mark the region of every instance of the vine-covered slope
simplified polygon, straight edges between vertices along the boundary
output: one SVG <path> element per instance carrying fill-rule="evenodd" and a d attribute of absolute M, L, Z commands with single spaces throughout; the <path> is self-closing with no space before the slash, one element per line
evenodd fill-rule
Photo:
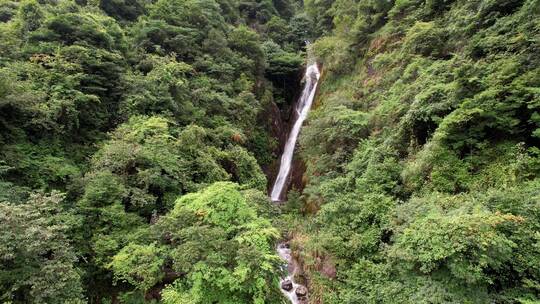
<path fill-rule="evenodd" d="M 323 74 L 317 108 L 312 111 L 301 137 L 301 155 L 307 164 L 307 186 L 297 205 L 307 216 L 297 228 L 295 247 L 300 251 L 315 303 L 537 303 L 540 290 L 540 212 L 540 41 L 540 2 L 536 0 L 476 0 L 472 1 L 432 0 L 362 1 L 339 0 L 335 1 L 307 1 L 306 10 L 318 23 L 317 30 L 324 35 L 313 46 L 323 65 Z"/>

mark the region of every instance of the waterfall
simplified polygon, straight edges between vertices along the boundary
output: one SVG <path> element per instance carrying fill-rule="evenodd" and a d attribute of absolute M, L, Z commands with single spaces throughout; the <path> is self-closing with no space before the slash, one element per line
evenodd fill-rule
<path fill-rule="evenodd" d="M 284 188 L 287 184 L 292 162 L 293 155 L 296 143 L 302 124 L 306 118 L 312 104 L 315 94 L 317 85 L 320 75 L 317 65 L 314 61 L 307 67 L 304 78 L 305 78 L 305 84 L 300 98 L 296 106 L 296 115 L 297 117 L 291 130 L 285 145 L 281 160 L 279 172 L 270 195 L 272 201 L 280 201 Z"/>

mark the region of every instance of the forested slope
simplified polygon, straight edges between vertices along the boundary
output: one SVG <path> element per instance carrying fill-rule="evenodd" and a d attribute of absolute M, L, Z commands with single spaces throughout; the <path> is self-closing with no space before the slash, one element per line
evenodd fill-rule
<path fill-rule="evenodd" d="M 293 245 L 300 254 L 315 303 L 535 303 L 539 300 L 540 264 L 540 2 L 535 0 L 481 0 L 306 1 L 306 11 L 317 24 L 317 30 L 322 36 L 313 46 L 324 68 L 316 108 L 311 112 L 301 137 L 301 156 L 307 164 L 307 187 L 295 204 L 306 216 L 289 227 L 294 235 Z"/>
<path fill-rule="evenodd" d="M 279 260 L 274 252 L 274 243 L 280 233 L 270 222 L 271 208 L 266 198 L 267 179 L 261 170 L 276 158 L 276 139 L 270 137 L 272 121 L 262 114 L 266 109 L 291 102 L 291 92 L 283 85 L 290 82 L 295 88 L 303 63 L 304 45 L 309 21 L 301 9 L 301 3 L 286 1 L 251 2 L 202 0 L 116 1 L 2 1 L 0 8 L 0 303 L 137 303 L 161 301 L 168 303 L 273 303 L 282 301 L 278 290 Z"/>
<path fill-rule="evenodd" d="M 302 270 L 295 280 L 308 286 L 310 303 L 538 303 L 540 295 L 540 0 L 287 0 L 30 0 L 18 1 L 0 0 L 0 303 L 192 303 L 287 303 L 279 288 L 284 262 L 274 253 L 277 241 L 288 240 Z M 316 101 L 300 134 L 296 157 L 295 185 L 306 186 L 289 192 L 287 204 L 272 205 L 267 196 L 287 128 L 306 57 L 305 40 L 310 40 L 321 71 Z"/>

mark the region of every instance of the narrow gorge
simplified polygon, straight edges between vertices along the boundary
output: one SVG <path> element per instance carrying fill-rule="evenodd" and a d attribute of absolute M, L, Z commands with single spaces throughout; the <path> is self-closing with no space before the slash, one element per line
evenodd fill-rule
<path fill-rule="evenodd" d="M 0 0 L 0 304 L 281 304 L 408 303 L 540 304 L 540 0 L 6 0 Z"/>
<path fill-rule="evenodd" d="M 289 183 L 289 177 L 291 173 L 291 166 L 298 137 L 303 123 L 307 116 L 313 102 L 316 93 L 318 81 L 320 77 L 320 73 L 316 62 L 312 58 L 308 58 L 308 65 L 304 77 L 304 87 L 301 95 L 295 107 L 295 113 L 293 113 L 296 118 L 286 141 L 281 159 L 279 172 L 270 194 L 271 202 L 278 203 L 282 202 L 283 197 L 286 197 L 286 193 Z M 287 242 L 278 243 L 277 252 L 280 258 L 287 262 L 285 268 L 287 276 L 280 281 L 280 287 L 283 292 L 293 304 L 300 303 L 307 303 L 307 289 L 305 286 L 298 284 L 294 281 L 294 277 L 298 269 L 298 265 L 292 256 L 290 247 Z"/>
<path fill-rule="evenodd" d="M 307 66 L 304 77 L 305 85 L 302 94 L 297 103 L 294 112 L 296 118 L 285 144 L 280 164 L 279 172 L 271 191 L 270 197 L 273 202 L 280 202 L 288 185 L 288 184 L 294 152 L 299 133 L 303 123 L 307 116 L 315 96 L 317 85 L 320 75 L 316 61 Z"/>

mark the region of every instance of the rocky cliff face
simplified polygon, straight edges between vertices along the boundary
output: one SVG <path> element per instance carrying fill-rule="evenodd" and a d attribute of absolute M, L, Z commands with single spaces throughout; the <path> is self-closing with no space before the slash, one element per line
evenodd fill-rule
<path fill-rule="evenodd" d="M 283 94 L 286 99 L 284 103 L 278 103 L 275 101 L 270 102 L 263 112 L 260 117 L 261 122 L 266 120 L 268 132 L 272 138 L 276 140 L 276 144 L 272 153 L 275 157 L 273 162 L 267 166 L 263 166 L 263 170 L 267 177 L 268 183 L 267 189 L 270 191 L 279 171 L 280 159 L 287 137 L 297 115 L 294 110 L 301 91 L 301 86 L 303 71 L 300 71 L 294 80 L 285 85 Z M 298 189 L 303 189 L 302 177 L 305 170 L 305 164 L 299 159 L 294 159 L 292 166 L 291 183 L 293 188 Z"/>

